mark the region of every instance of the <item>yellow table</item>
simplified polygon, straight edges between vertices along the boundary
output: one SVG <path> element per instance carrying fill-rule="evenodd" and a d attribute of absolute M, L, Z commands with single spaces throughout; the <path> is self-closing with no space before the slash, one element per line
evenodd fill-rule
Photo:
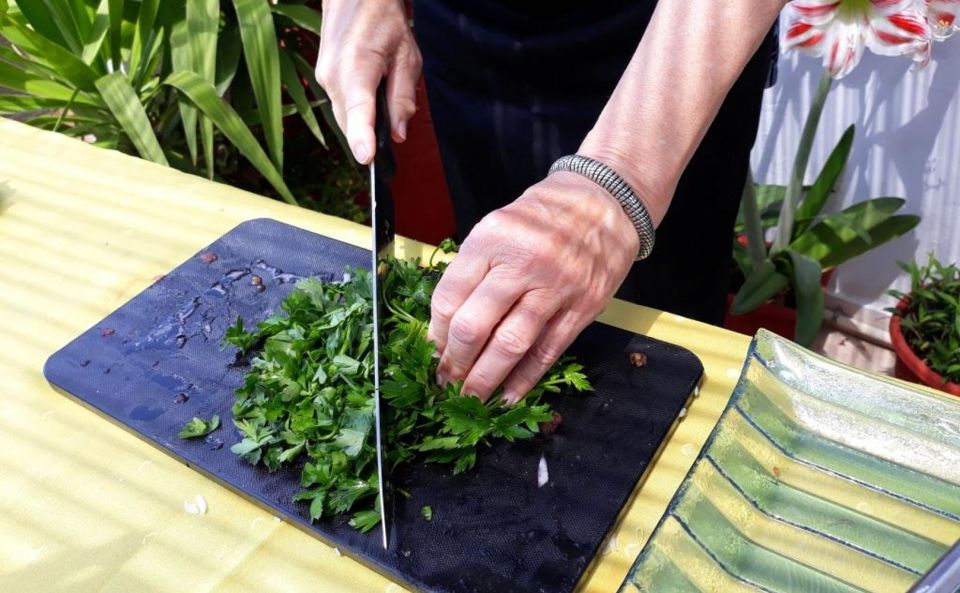
<path fill-rule="evenodd" d="M 7 593 L 268 593 L 401 592 L 402 588 L 204 477 L 54 391 L 40 374 L 43 362 L 53 352 L 149 285 L 152 281 L 243 220 L 267 216 L 357 245 L 368 245 L 369 230 L 359 225 L 297 208 L 0 118 L 0 424 L 0 591 Z M 628 509 L 581 589 L 592 593 L 616 591 L 726 404 L 746 352 L 748 338 L 666 313 L 614 301 L 601 320 L 686 347 L 698 355 L 706 366 L 706 383 Z M 183 507 L 199 493 L 208 502 L 207 514 L 191 515 Z M 403 242 L 409 254 L 424 247 L 414 242 Z"/>

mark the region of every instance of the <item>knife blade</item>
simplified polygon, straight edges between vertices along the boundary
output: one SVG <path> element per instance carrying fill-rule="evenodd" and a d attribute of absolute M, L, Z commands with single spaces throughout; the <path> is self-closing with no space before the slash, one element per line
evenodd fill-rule
<path fill-rule="evenodd" d="M 377 92 L 377 100 L 375 126 L 376 144 L 375 159 L 369 164 L 370 178 L 371 224 L 373 232 L 372 259 L 373 333 L 375 408 L 375 430 L 382 543 L 384 549 L 388 549 L 388 511 L 391 507 L 385 473 L 386 466 L 383 436 L 383 401 L 381 391 L 381 383 L 384 367 L 381 352 L 382 323 L 385 306 L 383 279 L 386 270 L 381 260 L 394 254 L 394 207 L 389 182 L 394 177 L 395 165 L 391 142 L 389 120 L 386 103 L 385 83 L 381 82 Z"/>

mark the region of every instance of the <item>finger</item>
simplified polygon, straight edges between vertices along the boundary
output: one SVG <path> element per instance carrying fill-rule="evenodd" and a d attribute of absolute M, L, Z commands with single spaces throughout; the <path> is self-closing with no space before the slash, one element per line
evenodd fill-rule
<path fill-rule="evenodd" d="M 466 378 L 469 371 L 490 337 L 494 329 L 524 293 L 525 289 L 522 284 L 492 270 L 462 304 L 450 320 L 445 346 L 438 367 L 441 383 L 445 380 L 461 380 Z"/>
<path fill-rule="evenodd" d="M 457 311 L 483 279 L 489 269 L 487 258 L 462 251 L 450 264 L 444 273 L 434 291 L 431 301 L 431 319 L 428 327 L 427 340 L 435 343 L 438 352 L 442 353 L 446 346 L 450 321 Z"/>
<path fill-rule="evenodd" d="M 367 164 L 373 160 L 376 149 L 374 126 L 376 111 L 376 90 L 386 71 L 386 64 L 380 55 L 370 52 L 361 52 L 341 70 L 339 88 L 341 92 L 333 96 L 340 96 L 340 108 L 341 115 L 338 119 L 355 159 L 362 164 Z M 334 99 L 335 115 L 338 100 Z"/>
<path fill-rule="evenodd" d="M 514 368 L 503 384 L 502 398 L 508 405 L 522 400 L 566 350 L 581 331 L 590 323 L 591 319 L 581 313 L 566 310 L 558 314 L 547 323 L 540 336 L 525 356 Z"/>
<path fill-rule="evenodd" d="M 394 63 L 387 80 L 386 92 L 393 140 L 397 142 L 402 142 L 406 140 L 408 123 L 416 111 L 416 86 L 421 72 L 421 59 L 418 51 L 415 47 L 395 57 Z"/>
<path fill-rule="evenodd" d="M 524 357 L 535 342 L 548 322 L 560 308 L 559 299 L 550 299 L 544 291 L 531 291 L 522 296 L 494 330 L 486 345 L 472 366 L 462 388 L 463 395 L 477 395 L 484 403 Z"/>

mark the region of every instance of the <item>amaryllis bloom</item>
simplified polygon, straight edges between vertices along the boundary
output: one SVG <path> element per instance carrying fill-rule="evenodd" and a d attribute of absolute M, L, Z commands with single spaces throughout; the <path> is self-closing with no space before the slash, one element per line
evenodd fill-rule
<path fill-rule="evenodd" d="M 930 28 L 933 39 L 937 41 L 943 41 L 960 29 L 960 0 L 921 0 L 925 3 L 927 22 Z"/>
<path fill-rule="evenodd" d="M 840 78 L 846 75 L 859 63 L 865 47 L 879 55 L 908 55 L 921 65 L 929 61 L 931 34 L 923 4 L 925 0 L 862 0 L 794 0 L 787 5 L 781 43 L 785 49 L 797 49 L 822 58 L 825 67 L 833 78 Z M 960 0 L 930 0 L 931 4 L 939 1 L 953 6 Z"/>

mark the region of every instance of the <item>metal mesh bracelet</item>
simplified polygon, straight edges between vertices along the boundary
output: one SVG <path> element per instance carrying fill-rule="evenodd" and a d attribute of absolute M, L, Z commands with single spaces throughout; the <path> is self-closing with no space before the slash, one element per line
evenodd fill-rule
<path fill-rule="evenodd" d="M 566 171 L 576 173 L 589 179 L 604 189 L 614 197 L 622 207 L 632 222 L 640 240 L 640 249 L 636 260 L 642 260 L 649 256 L 653 249 L 655 240 L 655 232 L 652 220 L 644 204 L 625 180 L 610 167 L 594 159 L 581 155 L 575 154 L 562 157 L 552 164 L 549 174 L 559 171 Z"/>

